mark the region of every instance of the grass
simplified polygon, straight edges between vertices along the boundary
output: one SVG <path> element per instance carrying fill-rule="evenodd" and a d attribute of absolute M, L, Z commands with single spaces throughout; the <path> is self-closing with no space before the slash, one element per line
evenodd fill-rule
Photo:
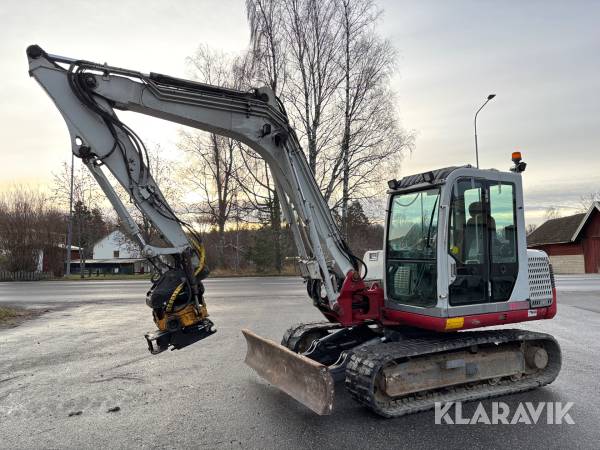
<path fill-rule="evenodd" d="M 208 278 L 248 277 L 260 277 L 283 276 L 299 276 L 299 272 L 294 266 L 285 266 L 281 273 L 274 270 L 265 271 L 247 270 L 236 271 L 229 269 L 212 269 Z M 150 274 L 135 274 L 131 275 L 121 274 L 101 274 L 98 276 L 94 275 L 81 278 L 79 274 L 73 274 L 67 277 L 54 278 L 56 280 L 87 281 L 118 280 L 143 280 L 150 279 Z"/>
<path fill-rule="evenodd" d="M 19 310 L 15 308 L 7 307 L 0 307 L 0 323 L 10 320 L 19 315 Z"/>
<path fill-rule="evenodd" d="M 9 306 L 0 306 L 0 328 L 7 326 L 8 327 L 14 326 L 23 321 L 29 318 L 39 315 L 41 311 Z"/>
<path fill-rule="evenodd" d="M 299 271 L 292 267 L 285 266 L 281 273 L 274 270 L 264 271 L 246 270 L 236 271 L 229 269 L 212 269 L 209 275 L 209 278 L 242 277 L 260 277 L 283 276 L 295 276 L 299 275 Z"/>
<path fill-rule="evenodd" d="M 55 280 L 87 281 L 118 280 L 139 280 L 150 279 L 151 275 L 149 274 L 136 274 L 132 275 L 120 274 L 107 274 L 105 275 L 101 274 L 98 276 L 94 275 L 81 278 L 79 274 L 73 274 L 68 276 L 55 278 Z"/>

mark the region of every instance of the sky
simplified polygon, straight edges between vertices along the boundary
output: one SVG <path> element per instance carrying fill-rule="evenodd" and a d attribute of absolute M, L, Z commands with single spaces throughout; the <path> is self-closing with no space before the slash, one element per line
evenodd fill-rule
<path fill-rule="evenodd" d="M 497 95 L 478 116 L 480 167 L 508 170 L 511 152 L 519 149 L 528 165 L 523 177 L 528 222 L 541 223 L 546 207 L 555 206 L 565 215 L 577 212 L 581 196 L 600 189 L 600 1 L 489 1 L 443 0 L 377 1 L 383 12 L 378 31 L 392 42 L 398 53 L 398 71 L 392 81 L 402 125 L 417 134 L 416 147 L 390 179 L 446 166 L 474 163 L 473 115 L 491 92 Z M 185 59 L 202 43 L 229 53 L 242 52 L 248 45 L 249 34 L 246 22 L 244 0 L 100 1 L 77 0 L 23 1 L 0 1 L 0 143 L 0 190 L 15 184 L 47 185 L 70 155 L 69 139 L 65 124 L 51 101 L 27 73 L 26 46 L 36 43 L 49 52 L 147 72 L 157 72 L 186 77 Z M 122 119 L 136 130 L 148 144 L 159 144 L 167 153 L 177 142 L 177 126 L 131 113 L 121 113 Z"/>

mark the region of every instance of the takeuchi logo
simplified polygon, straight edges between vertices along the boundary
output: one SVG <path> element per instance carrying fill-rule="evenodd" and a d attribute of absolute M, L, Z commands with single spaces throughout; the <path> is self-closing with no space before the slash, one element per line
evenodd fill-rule
<path fill-rule="evenodd" d="M 479 402 L 473 414 L 469 417 L 464 415 L 461 402 L 435 402 L 435 424 L 460 425 L 480 424 L 493 425 L 501 424 L 506 425 L 525 424 L 530 425 L 539 423 L 548 424 L 566 424 L 571 425 L 575 423 L 569 413 L 574 403 L 570 402 L 565 403 L 559 402 L 521 402 L 512 408 L 505 402 L 490 402 L 487 410 L 483 403 Z"/>

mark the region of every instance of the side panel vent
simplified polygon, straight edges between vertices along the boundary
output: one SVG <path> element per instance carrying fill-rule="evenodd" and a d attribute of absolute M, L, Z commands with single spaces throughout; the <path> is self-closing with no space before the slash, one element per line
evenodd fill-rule
<path fill-rule="evenodd" d="M 538 251 L 534 251 L 528 250 L 528 271 L 530 298 L 530 305 L 532 308 L 550 306 L 552 302 L 553 276 L 548 258 L 545 253 Z"/>

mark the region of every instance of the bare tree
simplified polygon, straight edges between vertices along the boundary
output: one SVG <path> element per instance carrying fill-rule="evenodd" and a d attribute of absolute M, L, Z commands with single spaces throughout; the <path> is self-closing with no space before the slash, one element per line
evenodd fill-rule
<path fill-rule="evenodd" d="M 83 164 L 77 164 L 73 172 L 73 198 L 72 225 L 74 240 L 79 248 L 80 264 L 80 276 L 84 276 L 86 258 L 91 254 L 93 243 L 109 230 L 100 206 L 105 197 L 90 172 Z M 68 211 L 69 200 L 71 193 L 71 167 L 69 163 L 63 161 L 61 172 L 53 173 L 54 181 L 52 188 L 52 199 L 61 208 Z"/>
<path fill-rule="evenodd" d="M 596 191 L 580 196 L 580 208 L 579 208 L 581 212 L 587 212 L 591 207 L 595 203 L 600 202 L 600 190 Z"/>
<path fill-rule="evenodd" d="M 283 5 L 283 1 L 271 0 L 246 0 L 246 9 L 251 35 L 251 59 L 255 80 L 267 85 L 278 95 L 284 89 L 286 72 L 287 42 L 283 38 L 286 24 Z"/>
<path fill-rule="evenodd" d="M 257 223 L 270 232 L 273 249 L 273 265 L 276 272 L 281 272 L 283 267 L 283 259 L 282 242 L 283 238 L 281 210 L 279 199 L 268 164 L 252 150 L 240 145 L 240 156 L 243 166 L 243 170 L 237 172 L 238 183 L 243 195 L 243 200 L 239 204 L 245 221 Z"/>
<path fill-rule="evenodd" d="M 60 246 L 63 242 L 65 221 L 62 213 L 53 207 L 46 197 L 39 192 L 21 187 L 14 187 L 0 195 L 0 253 L 4 258 L 4 267 L 10 271 L 34 271 L 38 269 L 39 258 L 42 253 L 46 261 L 50 263 L 50 269 L 56 272 L 60 271 L 62 267 Z"/>
<path fill-rule="evenodd" d="M 247 16 L 251 31 L 251 58 L 253 71 L 250 75 L 251 81 L 268 85 L 279 97 L 286 86 L 287 71 L 286 66 L 289 46 L 285 38 L 286 16 L 283 2 L 274 0 L 246 0 Z M 260 222 L 271 229 L 273 233 L 274 251 L 275 259 L 274 264 L 276 271 L 281 272 L 283 266 L 282 241 L 281 205 L 267 164 L 250 150 L 241 153 L 249 177 L 247 183 L 242 183 L 249 205 L 257 211 Z"/>
<path fill-rule="evenodd" d="M 536 224 L 528 224 L 526 227 L 526 235 L 528 236 L 535 231 L 538 227 Z"/>
<path fill-rule="evenodd" d="M 276 88 L 288 110 L 291 122 L 297 126 L 301 142 L 306 145 L 308 161 L 325 198 L 332 208 L 342 207 L 342 216 L 346 216 L 349 202 L 380 194 L 385 187 L 381 182 L 382 169 L 398 166 L 403 152 L 412 148 L 415 138 L 401 129 L 394 104 L 394 96 L 389 87 L 391 75 L 395 72 L 396 53 L 390 44 L 375 32 L 380 13 L 372 0 L 283 0 L 247 0 L 247 12 L 251 30 L 252 53 L 261 79 Z M 285 83 L 279 83 L 282 68 Z M 373 189 L 378 183 L 383 188 Z"/>
<path fill-rule="evenodd" d="M 96 205 L 104 199 L 104 195 L 98 186 L 95 180 L 88 169 L 76 159 L 73 181 L 73 203 L 79 201 L 87 206 Z M 51 199 L 58 207 L 68 212 L 69 201 L 71 193 L 70 191 L 71 181 L 71 164 L 65 161 L 61 165 L 60 171 L 52 173 L 53 177 L 52 192 Z"/>
<path fill-rule="evenodd" d="M 339 126 L 339 117 L 331 107 L 335 101 L 335 94 L 343 78 L 338 63 L 341 44 L 341 28 L 337 19 L 336 0 L 286 0 L 284 4 L 286 19 L 283 39 L 287 40 L 288 58 L 288 76 L 286 90 L 282 92 L 283 102 L 288 106 L 293 120 L 301 131 L 299 138 L 306 141 L 309 166 L 315 175 L 319 171 L 317 166 L 319 155 L 335 144 L 337 130 Z"/>
<path fill-rule="evenodd" d="M 219 235 L 219 250 L 217 266 L 224 267 L 225 227 L 235 208 L 236 193 L 239 189 L 236 174 L 238 167 L 236 158 L 237 142 L 227 138 L 213 134 L 207 136 L 201 133 L 180 131 L 179 147 L 191 157 L 185 165 L 181 173 L 182 179 L 199 198 L 192 206 L 192 210 L 200 223 L 206 223 L 217 228 Z"/>
<path fill-rule="evenodd" d="M 341 178 L 341 193 L 337 203 L 341 203 L 341 218 L 344 234 L 347 235 L 348 209 L 350 201 L 360 199 L 375 193 L 381 193 L 381 189 L 373 191 L 372 186 L 381 180 L 381 168 L 399 165 L 402 153 L 412 148 L 414 138 L 401 130 L 393 102 L 394 97 L 389 87 L 390 77 L 395 69 L 396 53 L 389 42 L 379 37 L 375 29 L 380 13 L 372 0 L 339 0 L 338 6 L 341 13 L 339 18 L 342 30 L 343 54 L 340 63 L 344 78 L 340 96 L 340 111 L 343 115 L 343 128 L 339 152 L 331 158 L 331 171 L 325 191 L 325 197 L 329 200 L 339 188 L 339 182 Z"/>
<path fill-rule="evenodd" d="M 335 134 L 340 121 L 334 112 L 335 92 L 341 81 L 341 73 L 336 62 L 336 52 L 339 52 L 340 28 L 336 18 L 336 5 L 334 0 L 317 1 L 313 0 L 248 0 L 246 4 L 251 33 L 251 50 L 253 65 L 256 69 L 255 80 L 269 85 L 287 106 L 290 121 L 297 126 L 299 138 L 306 144 L 308 161 L 313 174 L 325 174 L 321 156 L 336 145 Z M 275 248 L 275 267 L 279 272 L 282 267 L 281 209 L 278 196 L 268 172 L 260 169 L 264 166 L 251 160 L 244 154 L 246 165 L 251 165 L 259 171 L 251 171 L 255 176 L 253 187 L 260 187 L 259 191 L 248 189 L 250 204 L 259 208 L 269 220 L 272 231 Z"/>
<path fill-rule="evenodd" d="M 202 46 L 188 61 L 193 77 L 203 82 L 239 89 L 265 84 L 272 88 L 285 105 L 286 113 L 306 151 L 308 162 L 326 199 L 332 208 L 340 208 L 346 222 L 350 202 L 374 197 L 386 189 L 381 180 L 386 169 L 397 170 L 402 154 L 413 147 L 413 137 L 401 129 L 394 104 L 394 95 L 390 88 L 390 78 L 395 70 L 396 55 L 390 44 L 375 32 L 379 11 L 371 0 L 246 0 L 246 6 L 251 35 L 250 52 L 235 58 Z M 182 173 L 201 201 L 195 205 L 201 220 L 224 230 L 226 221 L 235 216 L 236 220 L 256 221 L 272 229 L 274 246 L 279 249 L 281 234 L 281 209 L 268 167 L 252 150 L 224 138 L 206 137 L 201 133 L 185 132 L 179 147 L 198 157 Z M 276 251 L 276 267 L 280 267 L 281 251 Z"/>
<path fill-rule="evenodd" d="M 220 242 L 217 265 L 223 268 L 225 261 L 224 255 L 225 247 L 225 225 L 237 208 L 237 194 L 244 179 L 239 170 L 242 164 L 239 154 L 241 144 L 236 140 L 212 133 L 181 130 L 178 147 L 192 157 L 186 163 L 181 173 L 184 181 L 190 186 L 200 199 L 194 206 L 200 221 L 217 227 Z M 200 45 L 194 56 L 187 58 L 192 77 L 206 83 L 237 89 L 241 89 L 247 78 L 246 72 L 249 66 L 246 55 L 234 59 L 221 52 L 212 51 L 206 45 Z"/>
<path fill-rule="evenodd" d="M 561 217 L 562 216 L 560 212 L 559 208 L 558 208 L 554 206 L 551 206 L 547 207 L 545 212 L 544 219 L 546 221 L 556 219 Z"/>
<path fill-rule="evenodd" d="M 274 202 L 278 203 L 271 173 L 266 161 L 251 149 L 244 146 L 240 146 L 240 158 L 242 170 L 236 174 L 239 183 L 239 187 L 243 196 L 240 202 L 240 207 L 244 211 L 243 220 L 247 222 L 256 223 L 271 228 L 275 220 L 272 216 L 275 215 L 275 210 L 280 211 L 279 206 L 275 207 Z"/>

